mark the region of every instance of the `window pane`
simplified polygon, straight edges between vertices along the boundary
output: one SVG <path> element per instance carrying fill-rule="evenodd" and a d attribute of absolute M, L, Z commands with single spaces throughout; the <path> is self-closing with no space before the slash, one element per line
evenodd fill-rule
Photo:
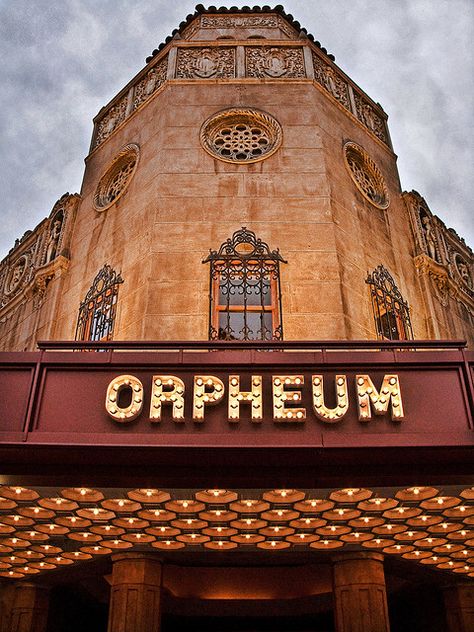
<path fill-rule="evenodd" d="M 393 313 L 387 312 L 380 317 L 379 322 L 380 332 L 383 337 L 391 340 L 395 340 L 400 339 L 396 318 Z"/>
<path fill-rule="evenodd" d="M 236 306 L 241 305 L 256 306 L 260 305 L 267 306 L 271 305 L 271 293 L 270 280 L 268 276 L 263 277 L 257 276 L 255 273 L 249 274 L 242 273 L 234 278 L 221 279 L 219 286 L 219 305 L 229 305 Z"/>
<path fill-rule="evenodd" d="M 272 316 L 271 312 L 219 312 L 219 327 L 218 338 L 226 340 L 271 340 L 273 336 L 272 323 Z"/>

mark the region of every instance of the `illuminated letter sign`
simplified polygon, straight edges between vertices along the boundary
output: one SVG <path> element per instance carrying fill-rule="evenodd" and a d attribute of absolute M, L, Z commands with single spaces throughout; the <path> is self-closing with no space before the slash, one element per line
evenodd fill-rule
<path fill-rule="evenodd" d="M 184 421 L 184 394 L 185 386 L 183 381 L 179 377 L 168 375 L 157 375 L 153 377 L 152 393 L 150 409 L 150 419 L 158 421 L 161 420 L 162 403 L 172 403 L 172 418 L 176 421 Z"/>
<path fill-rule="evenodd" d="M 110 416 L 118 422 L 123 423 L 133 420 L 141 413 L 143 405 L 143 385 L 139 379 L 130 375 L 123 375 L 114 379 L 109 385 L 107 391 L 105 405 L 107 411 Z M 128 400 L 128 404 L 122 400 Z"/>
<path fill-rule="evenodd" d="M 273 389 L 273 416 L 276 421 L 295 421 L 302 422 L 306 417 L 306 408 L 288 407 L 286 404 L 290 402 L 293 404 L 301 402 L 301 390 L 286 390 L 290 387 L 299 386 L 304 384 L 304 377 L 301 375 L 281 375 L 272 377 Z"/>
<path fill-rule="evenodd" d="M 193 420 L 201 423 L 204 419 L 205 404 L 215 404 L 223 398 L 224 392 L 224 384 L 219 378 L 209 375 L 198 375 L 194 377 L 193 406 Z"/>
<path fill-rule="evenodd" d="M 240 391 L 240 379 L 238 375 L 229 375 L 229 390 L 228 413 L 229 421 L 239 421 L 240 417 L 240 401 L 251 402 L 251 417 L 253 421 L 260 421 L 263 416 L 262 387 L 262 376 L 252 376 L 251 381 L 251 391 Z"/>
<path fill-rule="evenodd" d="M 401 421 L 404 415 L 399 378 L 396 374 L 385 374 L 379 392 L 368 374 L 356 374 L 355 379 L 358 420 L 365 423 L 374 415 L 385 415 L 390 410 L 392 420 Z M 305 375 L 285 375 L 271 375 L 271 384 L 265 395 L 271 403 L 272 417 L 275 423 L 301 423 L 306 421 L 306 408 L 301 406 L 304 394 Z M 144 389 L 141 380 L 132 375 L 122 375 L 113 379 L 108 386 L 105 403 L 106 412 L 117 422 L 124 423 L 134 420 L 142 412 L 144 400 Z M 264 375 L 247 376 L 251 386 L 248 391 L 241 390 L 241 377 L 231 373 L 228 377 L 227 422 L 234 423 L 241 420 L 241 404 L 245 403 L 246 410 L 243 414 L 253 422 L 259 424 L 264 418 Z M 174 375 L 153 375 L 151 383 L 149 418 L 152 423 L 161 422 L 164 404 L 171 408 L 172 419 L 176 422 L 185 422 L 185 400 L 186 388 L 185 379 Z M 338 374 L 334 377 L 335 407 L 326 405 L 323 374 L 312 374 L 311 379 L 312 408 L 315 418 L 325 423 L 334 424 L 343 420 L 350 408 L 349 388 L 346 375 Z M 226 389 L 223 381 L 219 376 L 207 375 L 192 375 L 192 386 L 188 386 L 190 399 L 192 394 L 192 421 L 200 423 L 204 422 L 206 406 L 218 404 L 224 399 Z"/>
<path fill-rule="evenodd" d="M 337 403 L 335 408 L 330 409 L 325 405 L 324 394 L 324 380 L 323 375 L 312 375 L 313 408 L 317 417 L 327 423 L 334 423 L 339 421 L 346 413 L 349 407 L 348 391 L 347 386 L 347 380 L 345 375 L 336 375 L 336 399 Z"/>
<path fill-rule="evenodd" d="M 391 412 L 393 420 L 402 420 L 404 415 L 400 389 L 399 380 L 397 375 L 385 375 L 383 381 L 380 393 L 376 390 L 371 379 L 368 375 L 357 375 L 356 379 L 358 400 L 359 420 L 364 421 L 371 419 L 371 403 L 373 406 L 375 414 L 382 415 L 386 413 L 391 401 Z"/>

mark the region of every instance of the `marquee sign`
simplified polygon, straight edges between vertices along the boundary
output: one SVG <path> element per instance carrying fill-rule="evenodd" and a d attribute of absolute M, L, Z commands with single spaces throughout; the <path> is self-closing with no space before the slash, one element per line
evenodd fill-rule
<path fill-rule="evenodd" d="M 236 423 L 246 416 L 254 423 L 260 423 L 264 417 L 263 396 L 264 381 L 262 375 L 250 375 L 248 390 L 241 389 L 241 375 L 234 374 L 228 375 L 228 385 L 224 385 L 224 380 L 215 375 L 198 374 L 193 376 L 191 396 L 187 397 L 186 384 L 180 376 L 159 374 L 152 377 L 150 403 L 148 418 L 155 423 L 161 421 L 163 409 L 169 404 L 172 418 L 177 423 L 185 421 L 187 409 L 193 409 L 189 414 L 193 422 L 204 423 L 206 407 L 222 403 L 227 393 L 227 418 L 230 423 Z M 384 375 L 379 391 L 368 374 L 359 374 L 354 377 L 359 421 L 366 422 L 372 418 L 372 412 L 378 415 L 386 415 L 391 407 L 391 420 L 401 421 L 404 415 L 399 378 L 396 374 Z M 281 423 L 303 423 L 307 416 L 307 408 L 302 406 L 302 392 L 305 387 L 305 376 L 301 374 L 269 375 L 271 394 L 271 416 L 273 421 Z M 120 375 L 112 380 L 108 386 L 105 402 L 105 408 L 110 417 L 120 423 L 127 423 L 139 417 L 143 412 L 145 396 L 144 386 L 140 379 L 132 375 Z M 333 385 L 334 406 L 329 406 L 326 400 L 323 374 L 312 374 L 310 379 L 313 416 L 325 423 L 337 423 L 344 418 L 349 409 L 349 393 L 346 375 L 336 374 Z M 248 403 L 248 413 L 241 412 L 244 403 Z"/>
<path fill-rule="evenodd" d="M 430 351 L 398 350 L 370 351 L 357 350 L 324 352 L 317 351 L 205 350 L 190 344 L 190 351 L 115 351 L 79 353 L 53 350 L 36 353 L 0 354 L 0 445 L 9 443 L 78 445 L 137 446 L 226 447 L 251 448 L 268 446 L 297 447 L 359 446 L 472 445 L 473 369 L 472 353 L 462 350 Z"/>

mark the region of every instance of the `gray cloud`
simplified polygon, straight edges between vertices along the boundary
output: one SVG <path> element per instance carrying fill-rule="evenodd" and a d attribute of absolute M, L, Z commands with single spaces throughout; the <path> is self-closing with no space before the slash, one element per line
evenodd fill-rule
<path fill-rule="evenodd" d="M 92 117 L 143 67 L 145 58 L 195 7 L 191 0 L 65 0 L 60 3 L 47 0 L 0 2 L 1 107 L 0 138 L 1 165 L 0 176 L 0 258 L 7 252 L 17 237 L 48 215 L 55 201 L 66 191 L 79 191 L 92 130 Z M 424 196 L 433 211 L 474 245 L 472 210 L 474 59 L 472 49 L 474 30 L 474 6 L 471 0 L 340 0 L 330 3 L 289 0 L 283 6 L 334 55 L 339 66 L 387 111 L 394 148 L 398 156 L 402 187 L 407 190 L 416 189 Z M 231 2 L 225 6 L 243 6 L 246 2 Z"/>

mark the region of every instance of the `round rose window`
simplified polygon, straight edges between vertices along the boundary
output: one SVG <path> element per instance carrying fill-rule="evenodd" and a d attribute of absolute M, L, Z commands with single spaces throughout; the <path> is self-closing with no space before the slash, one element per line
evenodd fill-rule
<path fill-rule="evenodd" d="M 389 204 L 389 200 L 385 182 L 380 171 L 375 163 L 369 156 L 362 147 L 352 142 L 348 142 L 344 147 L 344 157 L 352 179 L 359 190 L 367 200 L 377 207 L 383 209 L 387 208 Z"/>
<path fill-rule="evenodd" d="M 94 198 L 94 207 L 99 211 L 103 211 L 110 207 L 125 191 L 137 167 L 139 155 L 139 147 L 133 143 L 124 147 L 116 157 L 100 180 Z"/>
<path fill-rule="evenodd" d="M 250 163 L 265 159 L 274 153 L 281 146 L 282 136 L 281 127 L 277 121 L 267 113 L 253 109 L 234 108 L 217 113 L 209 118 L 202 126 L 200 136 L 202 146 L 210 155 L 226 162 Z"/>

